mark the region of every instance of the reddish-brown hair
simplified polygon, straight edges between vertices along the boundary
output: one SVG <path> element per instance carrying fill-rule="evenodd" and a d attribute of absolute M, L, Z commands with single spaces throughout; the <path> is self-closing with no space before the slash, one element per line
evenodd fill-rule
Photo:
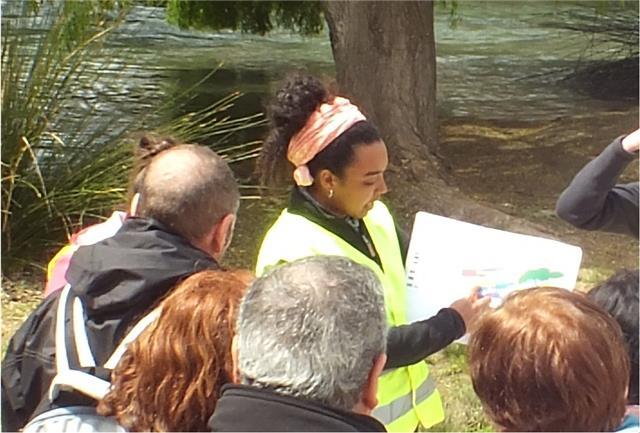
<path fill-rule="evenodd" d="M 488 416 L 501 428 L 508 431 L 612 431 L 620 425 L 625 412 L 625 398 L 629 377 L 629 362 L 620 328 L 610 316 L 582 294 L 554 288 L 536 288 L 518 292 L 509 297 L 499 309 L 483 318 L 471 338 L 469 349 L 470 372 L 474 388 Z"/>
<path fill-rule="evenodd" d="M 231 381 L 232 373 L 231 345 L 233 336 L 236 312 L 241 298 L 252 277 L 248 271 L 205 271 L 191 276 L 176 287 L 161 304 L 162 310 L 159 318 L 151 325 L 129 346 L 112 375 L 112 388 L 98 406 L 98 411 L 101 415 L 114 416 L 123 427 L 130 431 L 206 431 L 206 424 L 216 405 L 222 385 Z"/>

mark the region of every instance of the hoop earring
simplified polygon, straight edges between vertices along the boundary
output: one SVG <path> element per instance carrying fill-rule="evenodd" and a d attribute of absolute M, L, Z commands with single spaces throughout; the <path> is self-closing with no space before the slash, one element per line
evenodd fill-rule
<path fill-rule="evenodd" d="M 334 190 L 332 189 L 330 189 L 328 196 L 330 198 L 332 198 L 334 194 Z"/>

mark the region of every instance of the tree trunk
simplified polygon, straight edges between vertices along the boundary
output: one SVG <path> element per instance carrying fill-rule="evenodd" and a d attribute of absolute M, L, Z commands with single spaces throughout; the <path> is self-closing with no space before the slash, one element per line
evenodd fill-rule
<path fill-rule="evenodd" d="M 390 147 L 394 150 L 393 160 L 397 162 L 418 156 L 437 162 L 434 156 L 437 151 L 437 121 L 435 109 L 436 76 L 435 49 L 433 26 L 433 4 L 428 2 L 338 2 L 328 1 L 326 5 L 329 28 L 339 85 L 361 105 L 366 114 L 381 130 Z M 408 136 L 412 138 L 409 142 L 403 140 Z"/>
<path fill-rule="evenodd" d="M 433 2 L 427 1 L 326 1 L 325 16 L 328 24 L 340 93 L 352 99 L 379 129 L 388 147 L 391 161 L 389 181 L 391 189 L 399 188 L 390 194 L 391 202 L 402 203 L 401 207 L 412 210 L 400 216 L 406 222 L 415 210 L 423 210 L 472 222 L 529 233 L 540 233 L 542 229 L 471 200 L 450 184 L 438 150 L 438 128 L 436 112 L 436 63 Z"/>

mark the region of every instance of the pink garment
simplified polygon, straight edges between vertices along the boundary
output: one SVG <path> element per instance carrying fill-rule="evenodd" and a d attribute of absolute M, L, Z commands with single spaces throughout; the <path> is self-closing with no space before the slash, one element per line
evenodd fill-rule
<path fill-rule="evenodd" d="M 315 112 L 311 114 L 304 127 L 291 138 L 288 146 L 287 159 L 296 166 L 293 176 L 297 186 L 309 186 L 314 182 L 306 164 L 335 139 L 355 123 L 367 119 L 347 98 L 337 97 L 330 103 L 321 104 Z"/>
<path fill-rule="evenodd" d="M 48 297 L 52 293 L 63 288 L 67 283 L 66 274 L 73 253 L 81 246 L 94 244 L 102 240 L 113 236 L 122 226 L 127 216 L 126 212 L 115 211 L 108 219 L 101 223 L 90 226 L 73 235 L 70 240 L 70 243 L 62 248 L 52 259 L 49 263 L 47 269 L 47 280 L 44 292 L 44 297 Z"/>

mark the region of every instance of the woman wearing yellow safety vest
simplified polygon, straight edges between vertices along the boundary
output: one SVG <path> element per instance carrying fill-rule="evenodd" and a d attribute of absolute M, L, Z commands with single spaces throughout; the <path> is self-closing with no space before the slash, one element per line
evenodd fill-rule
<path fill-rule="evenodd" d="M 384 175 L 388 162 L 386 147 L 374 125 L 353 105 L 345 98 L 331 96 L 320 81 L 312 77 L 294 77 L 278 93 L 269 110 L 271 129 L 262 151 L 260 166 L 264 182 L 272 181 L 283 164 L 292 163 L 295 183 L 288 205 L 268 232 L 258 255 L 257 272 L 259 276 L 272 266 L 307 256 L 325 254 L 345 256 L 371 268 L 383 283 L 388 320 L 390 324 L 387 346 L 388 361 L 379 382 L 378 395 L 379 404 L 373 414 L 384 423 L 389 431 L 414 431 L 419 424 L 427 428 L 442 421 L 444 417 L 441 399 L 424 359 L 463 335 L 470 322 L 486 307 L 486 301 L 480 301 L 475 294 L 457 301 L 430 319 L 408 324 L 406 316 L 405 260 L 409 239 L 396 225 L 386 206 L 378 200 L 387 190 Z"/>

